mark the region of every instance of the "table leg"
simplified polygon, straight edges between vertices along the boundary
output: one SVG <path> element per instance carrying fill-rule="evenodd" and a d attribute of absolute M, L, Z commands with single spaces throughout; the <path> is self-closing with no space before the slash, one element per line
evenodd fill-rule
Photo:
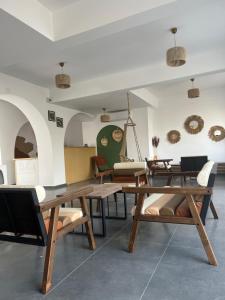
<path fill-rule="evenodd" d="M 106 224 L 105 209 L 105 199 L 101 199 L 101 215 L 102 219 L 101 217 L 102 221 L 102 236 L 104 236 L 105 238 L 106 234 Z"/>
<path fill-rule="evenodd" d="M 89 205 L 90 217 L 92 228 L 92 229 L 94 232 L 93 227 L 93 213 L 92 200 L 93 199 L 89 198 Z"/>
<path fill-rule="evenodd" d="M 127 219 L 127 199 L 125 191 L 123 194 L 124 194 L 124 218 Z"/>

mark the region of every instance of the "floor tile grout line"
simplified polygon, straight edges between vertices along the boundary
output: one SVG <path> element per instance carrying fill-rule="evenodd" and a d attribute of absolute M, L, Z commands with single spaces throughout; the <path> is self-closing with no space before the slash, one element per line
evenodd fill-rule
<path fill-rule="evenodd" d="M 144 296 L 146 291 L 150 284 L 160 264 L 168 249 L 175 234 L 177 229 L 177 227 L 176 227 L 167 244 L 155 267 L 152 273 L 151 274 L 149 279 L 139 299 L 140 300 L 142 300 L 143 296 Z"/>
<path fill-rule="evenodd" d="M 67 279 L 83 265 L 90 259 L 94 256 L 102 249 L 107 245 L 116 237 L 129 225 L 128 222 L 121 228 L 121 229 L 114 234 L 111 238 L 107 239 L 105 243 L 104 243 L 95 251 L 90 255 L 76 267 L 62 279 L 45 295 L 42 297 L 44 298 L 48 296 L 50 294 L 58 287 Z"/>

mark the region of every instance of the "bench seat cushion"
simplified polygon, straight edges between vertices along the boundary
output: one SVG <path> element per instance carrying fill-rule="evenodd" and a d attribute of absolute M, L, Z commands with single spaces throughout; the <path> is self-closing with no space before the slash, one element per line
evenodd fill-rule
<path fill-rule="evenodd" d="M 144 214 L 151 215 L 174 215 L 175 213 L 176 208 L 184 198 L 182 195 L 168 194 L 155 194 L 159 196 L 158 199 L 156 196 L 156 200 L 145 208 L 144 210 Z M 150 199 L 154 194 L 149 197 Z"/>
<path fill-rule="evenodd" d="M 192 217 L 191 214 L 190 207 L 189 209 L 188 201 L 185 199 L 184 199 L 177 208 L 175 212 L 175 216 L 182 217 Z M 199 213 L 200 215 L 201 211 L 201 210 L 203 202 L 201 201 L 195 201 L 196 206 Z"/>
<path fill-rule="evenodd" d="M 82 211 L 80 208 L 60 208 L 58 221 L 57 226 L 57 230 L 59 230 L 63 227 L 75 221 L 83 216 Z M 49 230 L 50 217 L 48 215 L 48 217 L 44 219 L 45 226 L 47 231 Z"/>

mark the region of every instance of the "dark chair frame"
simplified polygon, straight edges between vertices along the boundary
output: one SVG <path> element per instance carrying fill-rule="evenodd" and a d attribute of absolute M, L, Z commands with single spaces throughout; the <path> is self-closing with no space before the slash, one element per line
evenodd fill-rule
<path fill-rule="evenodd" d="M 82 188 L 74 192 L 68 193 L 61 197 L 48 201 L 38 202 L 36 191 L 34 188 L 0 188 L 0 240 L 19 243 L 29 244 L 39 246 L 46 246 L 44 270 L 41 290 L 44 294 L 48 292 L 52 284 L 52 277 L 55 251 L 57 239 L 63 235 L 73 230 L 82 224 L 85 224 L 90 249 L 94 250 L 96 247 L 89 215 L 85 196 L 92 192 L 94 188 Z M 83 216 L 58 230 L 57 229 L 59 210 L 62 204 L 69 202 L 75 199 L 79 199 L 80 200 Z M 50 219 L 48 233 L 46 230 L 42 213 L 50 210 Z"/>

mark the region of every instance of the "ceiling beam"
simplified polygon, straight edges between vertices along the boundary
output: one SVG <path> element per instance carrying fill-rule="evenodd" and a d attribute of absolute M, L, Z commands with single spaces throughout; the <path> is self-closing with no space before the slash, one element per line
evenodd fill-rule
<path fill-rule="evenodd" d="M 146 87 L 153 84 L 176 79 L 180 79 L 202 74 L 217 72 L 225 69 L 225 52 L 220 50 L 221 51 L 213 51 L 202 53 L 189 57 L 186 65 L 177 68 L 167 67 L 166 62 L 156 65 L 151 65 L 144 67 L 121 72 L 107 75 L 90 80 L 74 83 L 70 89 L 65 90 L 61 90 L 55 87 L 50 90 L 50 95 L 54 102 L 66 101 L 74 99 L 83 98 L 106 93 L 110 93 L 121 90 L 128 90 Z"/>

